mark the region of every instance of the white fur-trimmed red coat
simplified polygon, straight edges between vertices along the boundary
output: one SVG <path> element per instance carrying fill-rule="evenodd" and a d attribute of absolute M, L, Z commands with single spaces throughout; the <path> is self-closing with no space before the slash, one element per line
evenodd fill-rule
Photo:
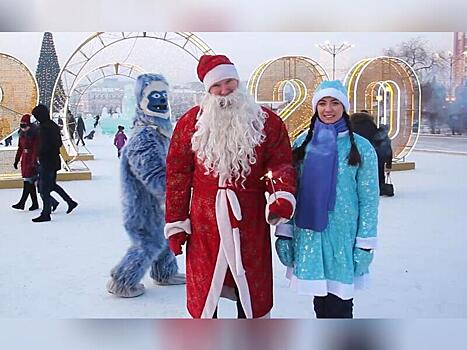
<path fill-rule="evenodd" d="M 178 122 L 172 137 L 167 158 L 166 219 L 165 233 L 167 238 L 183 230 L 189 234 L 186 249 L 187 309 L 193 318 L 211 318 L 224 288 L 237 286 L 240 300 L 247 318 L 256 318 L 266 316 L 273 306 L 273 292 L 270 224 L 277 224 L 283 221 L 277 219 L 269 224 L 266 220 L 269 204 L 279 197 L 288 199 L 295 208 L 295 172 L 292 166 L 292 153 L 289 138 L 284 124 L 278 116 L 267 109 L 262 109 L 268 114 L 264 127 L 266 138 L 262 144 L 256 147 L 256 164 L 251 165 L 251 172 L 244 183 L 245 189 L 235 186 L 226 186 L 224 179 L 210 175 L 205 175 L 205 168 L 197 159 L 192 149 L 191 139 L 195 131 L 195 126 L 199 107 L 193 107 Z M 270 169 L 276 178 L 275 195 L 271 195 L 272 191 L 270 184 L 261 179 Z M 268 201 L 265 192 L 270 192 Z"/>

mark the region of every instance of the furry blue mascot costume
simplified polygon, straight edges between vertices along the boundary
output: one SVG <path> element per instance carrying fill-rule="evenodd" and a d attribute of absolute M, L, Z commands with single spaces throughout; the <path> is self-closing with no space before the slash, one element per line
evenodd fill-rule
<path fill-rule="evenodd" d="M 135 91 L 137 100 L 136 115 L 134 119 L 134 134 L 122 151 L 121 160 L 121 176 L 124 226 L 132 241 L 132 245 L 118 265 L 111 270 L 111 279 L 107 285 L 107 290 L 114 295 L 121 297 L 135 297 L 144 293 L 144 285 L 139 283 L 151 265 L 150 277 L 159 285 L 185 284 L 185 275 L 177 273 L 178 269 L 175 257 L 168 247 L 168 243 L 164 236 L 164 219 L 166 168 L 165 162 L 172 130 L 167 94 L 168 90 L 168 83 L 162 75 L 154 74 L 143 74 L 137 78 Z"/>

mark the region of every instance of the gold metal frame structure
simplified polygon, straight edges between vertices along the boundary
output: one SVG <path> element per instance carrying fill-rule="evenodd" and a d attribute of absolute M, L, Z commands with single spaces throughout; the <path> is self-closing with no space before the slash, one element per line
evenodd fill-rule
<path fill-rule="evenodd" d="M 38 85 L 33 73 L 25 64 L 18 59 L 10 55 L 4 53 L 0 53 L 0 88 L 1 92 L 0 107 L 0 139 L 3 139 L 16 131 L 20 119 L 23 114 L 31 112 L 38 102 L 39 94 Z"/>
<path fill-rule="evenodd" d="M 143 69 L 137 65 L 117 62 L 118 63 L 110 63 L 96 68 L 83 76 L 77 81 L 76 86 L 70 93 L 70 96 L 68 100 L 68 107 L 72 113 L 77 113 L 79 103 L 82 97 L 90 87 L 99 81 L 105 78 L 118 75 L 127 77 L 135 80 L 139 74 L 145 73 Z M 82 149 L 78 152 L 72 139 L 69 134 L 69 128 L 67 127 L 62 130 L 63 135 L 62 138 L 66 153 L 62 151 L 64 159 L 68 161 L 73 161 L 77 159 L 85 161 L 86 160 L 93 160 L 94 157 L 85 146 L 86 153 Z"/>
<path fill-rule="evenodd" d="M 0 140 L 4 141 L 5 138 L 16 134 L 21 116 L 26 113 L 30 113 L 37 104 L 39 97 L 38 85 L 34 75 L 25 63 L 14 57 L 4 53 L 0 53 L 0 121 Z M 0 147 L 0 189 L 8 181 L 18 179 L 20 171 L 13 168 L 14 160 L 17 148 L 15 145 L 10 147 Z"/>
<path fill-rule="evenodd" d="M 386 56 L 364 59 L 356 63 L 349 71 L 344 79 L 344 83 L 347 87 L 352 113 L 367 109 L 375 118 L 376 124 L 389 124 L 389 136 L 392 141 L 394 156 L 396 160 L 404 160 L 412 151 L 419 137 L 421 121 L 421 89 L 420 82 L 415 72 L 407 62 L 398 58 Z"/>
<path fill-rule="evenodd" d="M 302 132 L 308 128 L 313 112 L 311 104 L 311 97 L 317 86 L 324 80 L 328 79 L 328 75 L 322 66 L 314 60 L 304 56 L 283 56 L 278 58 L 269 60 L 261 64 L 251 75 L 248 82 L 248 90 L 254 97 L 256 102 L 278 110 L 278 114 L 285 122 L 291 141 L 294 141 Z M 292 101 L 286 101 L 284 94 L 284 88 L 288 83 L 293 90 L 294 94 Z"/>
<path fill-rule="evenodd" d="M 115 62 L 117 63 L 111 63 L 98 67 L 85 75 L 78 81 L 75 88 L 71 91 L 68 105 L 72 113 L 78 112 L 78 106 L 82 97 L 90 87 L 91 87 L 99 81 L 108 77 L 115 76 L 123 76 L 135 80 L 139 75 L 145 73 L 144 69 L 134 64 L 122 63 Z"/>
<path fill-rule="evenodd" d="M 69 58 L 61 70 L 58 77 L 53 90 L 50 108 L 53 116 L 59 113 L 63 118 L 66 113 L 71 95 L 81 78 L 84 68 L 87 68 L 89 62 L 98 54 L 107 48 L 115 44 L 126 40 L 140 38 L 146 38 L 160 40 L 175 45 L 197 60 L 204 54 L 214 54 L 214 52 L 206 43 L 193 33 L 187 32 L 97 32 L 92 35 L 83 42 L 78 47 Z M 54 105 L 58 93 L 57 85 L 61 81 L 65 95 L 65 104 L 62 110 L 58 110 Z M 68 135 L 66 135 L 66 146 L 69 156 L 76 156 L 78 151 L 74 143 L 69 141 Z M 66 118 L 64 118 L 64 129 L 69 130 L 66 126 Z"/>

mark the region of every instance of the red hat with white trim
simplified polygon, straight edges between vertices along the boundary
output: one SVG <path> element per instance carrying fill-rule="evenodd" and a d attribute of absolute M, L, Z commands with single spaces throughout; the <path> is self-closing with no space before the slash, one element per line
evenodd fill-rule
<path fill-rule="evenodd" d="M 198 64 L 197 71 L 198 76 L 201 82 L 203 82 L 206 91 L 209 91 L 210 87 L 216 83 L 225 79 L 233 79 L 240 80 L 238 73 L 233 63 L 224 55 L 203 55 L 200 59 Z"/>

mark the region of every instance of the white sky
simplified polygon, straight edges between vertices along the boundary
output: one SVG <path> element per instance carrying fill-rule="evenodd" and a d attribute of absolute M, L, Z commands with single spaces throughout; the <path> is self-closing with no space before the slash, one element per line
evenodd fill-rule
<path fill-rule="evenodd" d="M 445 51 L 452 50 L 453 32 L 293 32 L 204 32 L 196 34 L 203 40 L 217 53 L 227 54 L 236 65 L 242 80 L 246 80 L 256 67 L 265 60 L 285 55 L 304 55 L 316 60 L 324 66 L 330 74 L 331 68 L 331 61 L 330 56 L 316 48 L 315 44 L 329 40 L 335 44 L 347 41 L 356 46 L 337 57 L 337 77 L 342 78 L 348 68 L 362 58 L 381 55 L 384 48 L 392 47 L 403 41 L 413 37 L 420 37 L 426 39 L 432 48 Z M 43 33 L 39 32 L 0 32 L 0 52 L 12 55 L 24 62 L 34 72 L 37 65 Z M 163 75 L 165 70 L 173 71 L 173 83 L 196 80 L 194 60 L 191 68 L 186 66 L 186 59 L 179 61 L 179 67 L 185 66 L 184 69 L 176 68 L 177 60 L 154 66 L 158 59 L 158 47 L 171 45 L 158 41 L 156 46 L 151 45 L 151 49 L 144 53 L 144 59 L 151 69 L 158 69 Z M 61 67 L 73 52 L 91 33 L 87 32 L 53 32 L 55 45 Z M 132 41 L 128 40 L 125 44 L 127 48 L 124 52 L 130 52 Z M 115 59 L 110 55 L 101 59 L 110 63 Z M 137 59 L 129 55 L 127 63 Z M 138 54 L 134 49 L 133 55 Z M 142 57 L 139 57 L 139 65 Z M 170 64 L 174 67 L 166 67 Z"/>

